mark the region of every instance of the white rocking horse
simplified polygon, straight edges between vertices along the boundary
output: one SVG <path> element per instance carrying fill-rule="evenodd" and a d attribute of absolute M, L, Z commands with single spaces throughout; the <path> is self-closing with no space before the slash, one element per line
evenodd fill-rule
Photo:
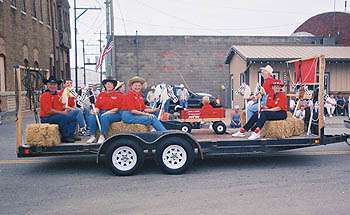
<path fill-rule="evenodd" d="M 157 104 L 160 103 L 161 105 L 160 111 L 158 117 L 159 120 L 164 111 L 164 107 L 167 100 L 170 99 L 171 99 L 173 103 L 177 103 L 178 102 L 178 98 L 177 97 L 174 93 L 173 87 L 170 85 L 163 83 L 159 84 L 155 87 L 155 93 L 154 93 L 156 101 L 155 103 Z M 152 107 L 150 108 L 154 108 L 156 107 Z"/>

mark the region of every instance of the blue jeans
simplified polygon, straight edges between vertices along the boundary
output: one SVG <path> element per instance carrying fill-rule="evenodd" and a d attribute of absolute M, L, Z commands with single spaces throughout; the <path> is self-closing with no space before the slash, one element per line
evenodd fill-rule
<path fill-rule="evenodd" d="M 84 107 L 83 111 L 84 119 L 86 123 L 87 129 L 88 127 L 88 123 L 87 125 L 89 114 L 90 116 L 91 108 L 89 107 Z"/>
<path fill-rule="evenodd" d="M 45 117 L 41 117 L 41 122 L 43 123 L 58 124 L 59 128 L 59 130 L 63 138 L 73 138 L 77 124 L 77 119 L 76 115 L 73 115 L 56 114 L 49 116 Z"/>
<path fill-rule="evenodd" d="M 186 100 L 180 100 L 180 106 L 184 107 L 182 108 L 187 108 L 188 106 L 188 101 Z"/>
<path fill-rule="evenodd" d="M 255 103 L 247 107 L 247 121 L 249 121 L 249 120 L 254 114 L 254 113 L 258 112 L 259 108 L 258 106 L 258 102 Z M 264 106 L 266 105 L 267 97 L 267 95 L 263 95 L 265 96 L 262 96 L 261 101 L 261 105 Z"/>
<path fill-rule="evenodd" d="M 90 130 L 90 135 L 92 135 L 96 134 L 97 128 L 97 124 L 98 126 L 96 116 L 95 114 L 90 114 L 88 117 L 88 126 Z M 106 111 L 99 111 L 98 116 L 100 122 L 101 124 L 101 115 Z M 102 128 L 102 125 L 101 126 Z"/>
<path fill-rule="evenodd" d="M 170 103 L 171 99 L 168 99 L 164 104 L 164 112 L 165 112 L 169 113 L 170 109 Z"/>
<path fill-rule="evenodd" d="M 124 111 L 122 114 L 122 119 L 124 123 L 131 124 L 137 124 L 152 125 L 156 131 L 166 131 L 165 127 L 162 124 L 155 116 L 151 118 L 147 116 L 141 115 L 132 114 L 130 111 Z"/>
<path fill-rule="evenodd" d="M 116 113 L 112 113 L 104 114 L 104 115 L 100 117 L 101 127 L 101 133 L 105 136 L 107 136 L 110 124 L 113 122 L 116 122 L 121 121 L 122 117 L 121 116 L 121 112 L 119 111 Z"/>
<path fill-rule="evenodd" d="M 75 108 L 68 111 L 68 113 L 69 116 L 76 116 L 77 120 L 77 122 L 80 128 L 82 128 L 86 127 L 86 125 L 83 112 L 82 110 L 78 108 Z"/>

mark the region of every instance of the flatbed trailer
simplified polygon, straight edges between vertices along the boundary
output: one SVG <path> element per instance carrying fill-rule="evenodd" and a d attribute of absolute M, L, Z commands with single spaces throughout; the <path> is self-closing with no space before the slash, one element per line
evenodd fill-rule
<path fill-rule="evenodd" d="M 324 56 L 319 56 L 319 88 L 318 99 L 320 108 L 318 114 L 318 135 L 305 135 L 283 139 L 265 138 L 254 140 L 249 140 L 246 138 L 233 138 L 229 133 L 221 135 L 217 135 L 207 129 L 203 129 L 197 130 L 190 134 L 180 131 L 155 132 L 141 133 L 127 133 L 114 135 L 106 140 L 103 144 L 67 143 L 62 143 L 58 145 L 48 147 L 30 146 L 26 144 L 22 144 L 22 126 L 21 111 L 18 112 L 17 129 L 17 156 L 21 158 L 28 157 L 38 157 L 42 156 L 86 155 L 92 154 L 96 155 L 96 160 L 98 164 L 103 155 L 111 171 L 116 175 L 131 175 L 140 169 L 145 159 L 150 157 L 155 159 L 162 171 L 169 174 L 180 174 L 185 172 L 191 165 L 196 158 L 204 159 L 213 156 L 240 155 L 269 154 L 281 151 L 309 147 L 331 144 L 331 143 L 348 142 L 350 134 L 330 135 L 324 135 L 324 102 L 323 98 L 324 82 L 324 72 L 325 60 Z"/>

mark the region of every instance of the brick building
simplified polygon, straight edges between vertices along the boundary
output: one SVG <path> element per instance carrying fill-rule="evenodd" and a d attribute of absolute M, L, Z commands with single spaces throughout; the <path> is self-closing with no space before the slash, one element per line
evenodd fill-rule
<path fill-rule="evenodd" d="M 230 76 L 228 66 L 224 64 L 224 60 L 230 47 L 234 44 L 290 44 L 294 45 L 301 44 L 320 44 L 323 39 L 319 37 L 259 36 L 138 36 L 138 46 L 136 46 L 135 36 L 115 36 L 115 53 L 116 77 L 124 81 L 138 73 L 148 81 L 148 86 L 158 83 L 162 81 L 171 84 L 178 84 L 183 83 L 180 73 L 186 81 L 190 89 L 196 92 L 204 92 L 209 93 L 215 96 L 219 96 L 225 105 L 229 105 L 230 97 L 230 90 L 222 90 L 230 88 Z"/>
<path fill-rule="evenodd" d="M 70 77 L 69 50 L 71 46 L 70 39 L 69 4 L 67 0 L 0 0 L 0 93 L 2 104 L 2 110 L 9 111 L 13 110 L 14 90 L 14 74 L 13 69 L 15 65 L 25 66 L 25 61 L 27 61 L 29 67 L 36 68 L 46 72 L 45 75 L 52 73 L 61 78 Z"/>

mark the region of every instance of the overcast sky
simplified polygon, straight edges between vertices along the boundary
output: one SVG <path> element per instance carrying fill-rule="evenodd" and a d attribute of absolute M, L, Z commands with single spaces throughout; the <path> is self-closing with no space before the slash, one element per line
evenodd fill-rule
<path fill-rule="evenodd" d="M 288 0 L 187 0 L 114 0 L 114 8 L 115 30 L 115 35 L 135 35 L 136 29 L 140 35 L 290 35 L 301 24 L 309 18 L 320 13 L 334 11 L 334 2 L 336 11 L 344 11 L 344 4 L 345 0 Z M 77 0 L 77 7 L 103 7 L 100 11 L 89 11 L 82 16 L 78 21 L 78 40 L 84 39 L 87 44 L 98 44 L 99 35 L 97 34 L 99 31 L 106 32 L 105 16 L 106 14 L 104 1 L 98 0 Z M 73 0 L 69 0 L 71 7 L 72 45 L 71 56 L 74 57 L 74 41 Z M 89 54 L 99 53 L 99 47 L 87 46 L 85 51 Z M 79 66 L 82 66 L 81 47 L 81 42 L 78 43 Z M 72 67 L 74 67 L 74 58 L 72 58 Z M 92 55 L 87 57 L 93 59 Z"/>

